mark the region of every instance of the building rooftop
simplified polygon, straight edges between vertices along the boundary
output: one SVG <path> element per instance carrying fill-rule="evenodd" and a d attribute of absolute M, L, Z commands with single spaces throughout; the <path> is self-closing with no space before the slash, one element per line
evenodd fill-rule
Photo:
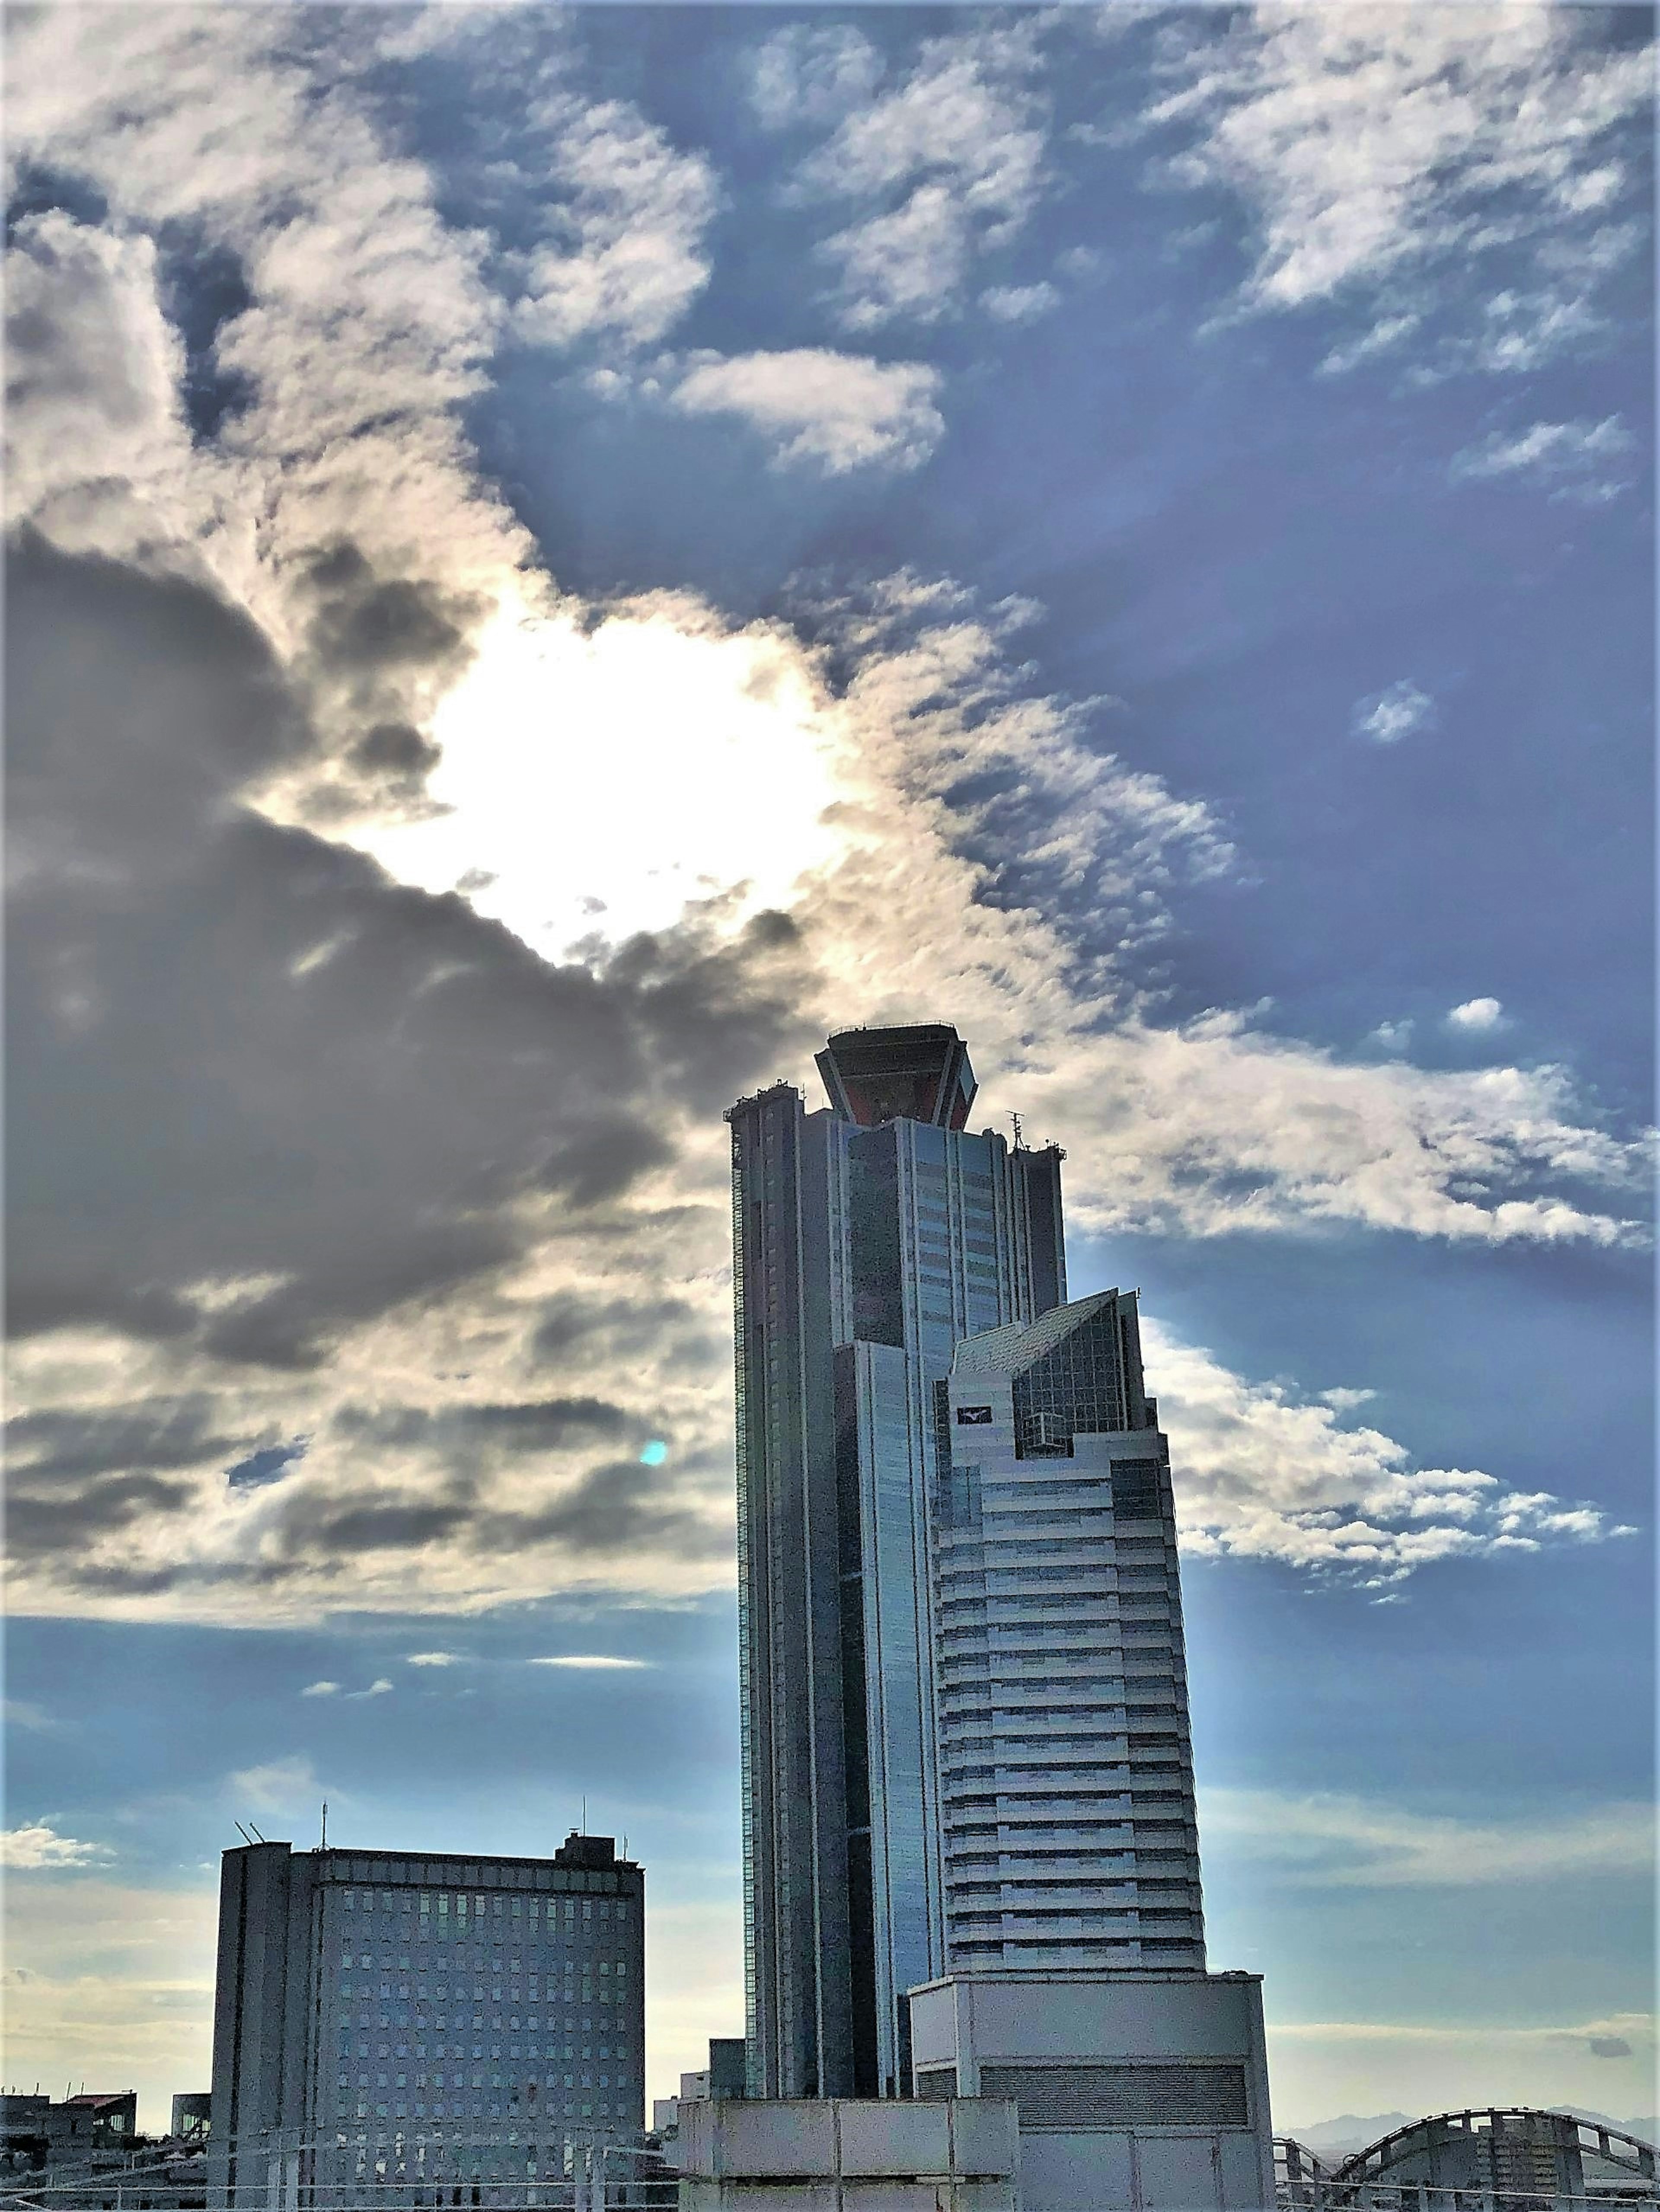
<path fill-rule="evenodd" d="M 965 1045 L 953 1026 L 937 1024 L 848 1030 L 832 1034 L 816 1061 L 835 1113 L 865 1127 L 905 1118 L 958 1130 L 964 1128 L 977 1089 Z"/>
<path fill-rule="evenodd" d="M 1009 1323 L 962 1341 L 957 1347 L 952 1364 L 953 1376 L 1010 1374 L 1031 1364 L 1118 1300 L 1120 1292 L 1115 1289 L 1096 1293 L 1054 1309 L 1031 1322 Z"/>

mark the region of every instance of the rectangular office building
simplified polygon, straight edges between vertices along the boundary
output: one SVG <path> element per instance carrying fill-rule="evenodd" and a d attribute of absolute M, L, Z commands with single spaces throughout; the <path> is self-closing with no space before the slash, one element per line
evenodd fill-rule
<path fill-rule="evenodd" d="M 223 1854 L 210 2138 L 210 2203 L 217 2208 L 380 2204 L 405 2187 L 429 2203 L 522 2203 L 537 2181 L 570 2171 L 573 2147 L 637 2136 L 643 2124 L 643 1869 L 616 1856 L 611 1838 L 572 1834 L 550 1861 L 325 1850 L 295 1853 L 288 1843 L 261 1844 Z"/>
<path fill-rule="evenodd" d="M 746 1978 L 751 2094 L 800 2098 L 903 2094 L 908 2076 L 906 1990 L 944 1971 L 946 1941 L 927 1503 L 933 1480 L 933 1393 L 962 1338 L 1041 1314 L 1066 1297 L 1058 1147 L 1032 1150 L 965 1127 L 976 1088 L 964 1044 L 953 1029 L 939 1024 L 839 1032 L 818 1059 L 830 1107 L 810 1114 L 794 1088 L 778 1085 L 732 1108 Z"/>

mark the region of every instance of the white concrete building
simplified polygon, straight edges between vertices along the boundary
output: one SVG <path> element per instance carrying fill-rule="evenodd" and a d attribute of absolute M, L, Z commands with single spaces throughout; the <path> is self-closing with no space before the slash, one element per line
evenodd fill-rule
<path fill-rule="evenodd" d="M 937 1492 L 933 1524 L 948 1970 L 1049 1967 L 1068 1973 L 1153 1966 L 1203 1972 L 1205 1959 L 1180 1590 L 1168 1448 L 1143 1385 L 1135 1297 L 1107 1291 L 961 1343 L 937 1408 Z"/>
<path fill-rule="evenodd" d="M 1023 2212 L 1196 2212 L 1274 2205 L 1274 2169 L 1259 1978 L 1243 1974 L 1177 1976 L 1157 1971 L 1071 1977 L 994 1969 L 943 1979 L 911 1994 L 912 2046 L 918 2098 L 1013 2099 L 1018 2112 Z"/>
<path fill-rule="evenodd" d="M 1167 1445 L 1144 1383 L 1134 1295 L 1107 1291 L 964 1341 L 937 1391 L 933 1550 L 947 1974 L 911 1990 L 911 2071 L 917 2097 L 1012 2096 L 1019 2111 L 1025 2212 L 1177 2212 L 1273 2203 L 1272 2136 L 1258 1978 L 1207 1973 L 1176 1528 Z"/>

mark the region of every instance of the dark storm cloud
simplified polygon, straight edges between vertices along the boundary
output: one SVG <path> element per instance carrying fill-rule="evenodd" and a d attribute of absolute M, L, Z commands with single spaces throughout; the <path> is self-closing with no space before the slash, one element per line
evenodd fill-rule
<path fill-rule="evenodd" d="M 619 1460 L 596 1467 L 546 1506 L 533 1511 L 493 1512 L 481 1516 L 474 1529 L 474 1540 L 482 1546 L 556 1541 L 575 1553 L 614 1553 L 638 1541 L 660 1548 L 666 1540 L 684 1554 L 711 1556 L 730 1550 L 730 1532 L 708 1526 L 668 1503 L 664 1471 Z"/>
<path fill-rule="evenodd" d="M 320 816 L 366 803 L 417 801 L 440 753 L 410 719 L 465 669 L 473 653 L 472 634 L 485 609 L 482 601 L 427 579 L 378 572 L 357 546 L 342 539 L 314 555 L 297 586 L 300 601 L 310 610 L 292 673 L 345 738 L 338 767 L 344 775 L 313 794 Z"/>
<path fill-rule="evenodd" d="M 15 1559 L 46 1555 L 64 1547 L 76 1547 L 128 1527 L 142 1516 L 179 1507 L 192 1494 L 191 1484 L 148 1474 L 124 1474 L 42 1495 L 14 1480 L 9 1486 L 6 1521 L 9 1548 Z"/>
<path fill-rule="evenodd" d="M 429 773 L 441 757 L 441 750 L 409 723 L 383 722 L 374 725 L 352 745 L 349 756 L 351 764 L 372 775 L 385 775 L 398 779 L 420 779 Z"/>
<path fill-rule="evenodd" d="M 619 1405 L 594 1397 L 563 1397 L 516 1403 L 488 1403 L 429 1409 L 412 1407 L 341 1407 L 334 1416 L 334 1429 L 346 1437 L 362 1438 L 383 1446 L 450 1449 L 469 1443 L 486 1443 L 512 1452 L 555 1450 L 576 1437 L 622 1434 L 639 1425 Z"/>
<path fill-rule="evenodd" d="M 537 1359 L 555 1360 L 600 1339 L 616 1352 L 649 1353 L 655 1370 L 677 1373 L 707 1371 L 725 1348 L 725 1340 L 708 1328 L 701 1312 L 684 1300 L 667 1296 L 635 1300 L 593 1298 L 567 1291 L 545 1301 L 532 1340 L 532 1352 Z"/>
<path fill-rule="evenodd" d="M 67 1480 L 93 1474 L 189 1467 L 221 1458 L 237 1448 L 239 1440 L 217 1428 L 216 1418 L 221 1409 L 209 1393 L 170 1399 L 165 1397 L 101 1410 L 52 1410 L 20 1414 L 5 1424 L 6 1458 L 15 1480 L 49 1476 Z"/>
<path fill-rule="evenodd" d="M 460 900 L 400 888 L 362 856 L 246 811 L 235 797 L 252 775 L 302 759 L 313 738 L 255 629 L 201 588 L 23 544 L 10 563 L 9 723 L 11 1293 L 15 1331 L 96 1322 L 141 1335 L 195 1338 L 219 1359 L 297 1369 L 320 1361 L 342 1328 L 411 1300 L 429 1304 L 526 1248 L 526 1204 L 554 1194 L 568 1210 L 612 1197 L 672 1154 L 666 1112 L 703 1112 L 781 1054 L 792 1024 L 775 970 L 787 937 L 770 923 L 728 951 L 669 933 L 626 947 L 606 975 L 550 966 Z M 407 653 L 449 651 L 453 615 L 366 581 L 363 564 L 337 556 L 328 649 L 372 666 Z M 192 1287 L 212 1279 L 242 1288 L 199 1308 Z"/>
<path fill-rule="evenodd" d="M 340 678 L 372 682 L 390 670 L 414 669 L 428 678 L 455 675 L 471 656 L 467 630 L 483 609 L 478 601 L 405 576 L 380 576 L 356 546 L 342 542 L 319 554 L 307 570 L 307 586 L 317 605 L 307 633 L 307 650 L 316 664 Z"/>

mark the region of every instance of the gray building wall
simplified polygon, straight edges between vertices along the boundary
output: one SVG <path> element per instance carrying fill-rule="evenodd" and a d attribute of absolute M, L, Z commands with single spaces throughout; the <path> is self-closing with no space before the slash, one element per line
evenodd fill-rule
<path fill-rule="evenodd" d="M 220 2208 L 381 2202 L 389 2185 L 520 2197 L 537 2177 L 565 2173 L 570 2144 L 636 2133 L 643 2123 L 643 1870 L 616 1858 L 608 1839 L 573 1837 L 552 1861 L 327 1850 L 295 1853 L 283 1842 L 223 1854 L 209 2160 L 210 2202 Z"/>
<path fill-rule="evenodd" d="M 732 1108 L 747 2027 L 752 2094 L 799 2097 L 902 2094 L 907 2075 L 905 1988 L 943 1969 L 945 1941 L 928 1515 L 935 1447 L 934 1393 L 962 1337 L 1043 1311 L 1066 1295 L 1058 1149 L 1012 1151 L 997 1133 L 965 1130 L 974 1078 L 953 1030 L 848 1032 L 820 1057 L 833 1107 L 811 1115 L 793 1087 L 777 1085 Z M 880 1086 L 860 1066 L 891 1047 L 924 1072 Z"/>

